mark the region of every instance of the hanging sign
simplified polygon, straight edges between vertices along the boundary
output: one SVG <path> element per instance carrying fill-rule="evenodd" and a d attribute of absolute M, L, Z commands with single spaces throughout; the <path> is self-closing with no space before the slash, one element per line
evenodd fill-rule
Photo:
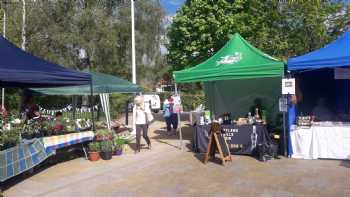
<path fill-rule="evenodd" d="M 295 93 L 295 78 L 285 78 L 283 79 L 282 80 L 282 93 L 283 95 L 287 95 L 289 94 L 294 95 Z"/>
<path fill-rule="evenodd" d="M 184 110 L 182 108 L 181 99 L 179 95 L 177 96 L 172 96 L 172 97 L 174 101 L 174 109 L 176 113 L 180 113 Z"/>
<path fill-rule="evenodd" d="M 339 80 L 346 80 L 350 79 L 350 69 L 348 68 L 335 68 L 334 71 L 334 79 Z"/>
<path fill-rule="evenodd" d="M 288 102 L 287 98 L 279 98 L 279 111 L 282 112 L 288 112 Z"/>

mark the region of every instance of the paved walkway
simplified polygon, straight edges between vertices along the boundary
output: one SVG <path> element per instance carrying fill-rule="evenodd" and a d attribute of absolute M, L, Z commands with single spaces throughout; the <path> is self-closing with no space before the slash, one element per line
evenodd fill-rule
<path fill-rule="evenodd" d="M 159 196 L 163 197 L 194 196 L 230 197 L 235 196 L 278 196 L 336 196 L 343 197 L 350 196 L 350 162 L 330 160 L 305 160 L 283 159 L 262 163 L 249 156 L 233 156 L 233 163 L 224 167 L 214 162 L 209 162 L 206 166 L 202 162 L 202 155 L 195 155 L 187 149 L 180 151 L 177 147 L 179 143 L 175 137 L 169 137 L 162 134 L 160 122 L 151 126 L 151 133 L 154 148 L 150 151 L 146 149 L 135 155 L 131 149 L 124 155 L 120 157 L 115 157 L 110 161 L 89 162 L 81 158 L 55 165 L 41 172 L 14 185 L 5 191 L 5 196 L 14 197 L 37 197 L 41 196 L 74 197 L 92 197 L 97 196 L 130 197 L 137 196 L 150 197 Z M 191 135 L 190 130 L 186 129 L 183 138 L 188 139 Z M 189 146 L 189 141 L 187 140 L 185 145 Z"/>

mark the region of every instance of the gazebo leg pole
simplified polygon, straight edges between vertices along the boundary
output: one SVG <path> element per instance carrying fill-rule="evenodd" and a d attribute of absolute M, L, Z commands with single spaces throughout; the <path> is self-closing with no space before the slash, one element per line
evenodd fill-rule
<path fill-rule="evenodd" d="M 77 96 L 73 95 L 72 100 L 72 104 L 73 110 L 72 108 L 73 112 L 73 119 L 75 123 L 76 119 L 76 97 Z"/>
<path fill-rule="evenodd" d="M 95 124 L 94 113 L 93 98 L 93 83 L 91 78 L 90 85 L 90 104 L 91 112 L 92 126 L 92 130 L 95 131 Z"/>

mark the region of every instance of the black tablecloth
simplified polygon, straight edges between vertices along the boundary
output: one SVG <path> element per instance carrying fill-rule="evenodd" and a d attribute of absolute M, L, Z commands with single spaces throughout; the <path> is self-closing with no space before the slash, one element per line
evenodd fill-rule
<path fill-rule="evenodd" d="M 222 125 L 223 135 L 227 141 L 229 147 L 232 154 L 243 154 L 252 155 L 255 151 L 258 144 L 266 143 L 266 142 L 270 141 L 269 135 L 265 125 Z M 207 150 L 208 141 L 208 137 L 210 129 L 210 125 L 198 125 L 194 127 L 194 133 L 192 145 L 195 152 L 205 153 Z"/>

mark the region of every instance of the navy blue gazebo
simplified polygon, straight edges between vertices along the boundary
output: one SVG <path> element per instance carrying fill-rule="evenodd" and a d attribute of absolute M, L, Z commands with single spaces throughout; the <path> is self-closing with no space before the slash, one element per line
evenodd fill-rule
<path fill-rule="evenodd" d="M 44 60 L 26 52 L 22 50 L 10 42 L 6 39 L 0 35 L 0 87 L 19 87 L 24 88 L 45 87 L 49 87 L 68 86 L 89 84 L 91 80 L 91 75 L 87 73 L 80 72 L 57 65 Z"/>

